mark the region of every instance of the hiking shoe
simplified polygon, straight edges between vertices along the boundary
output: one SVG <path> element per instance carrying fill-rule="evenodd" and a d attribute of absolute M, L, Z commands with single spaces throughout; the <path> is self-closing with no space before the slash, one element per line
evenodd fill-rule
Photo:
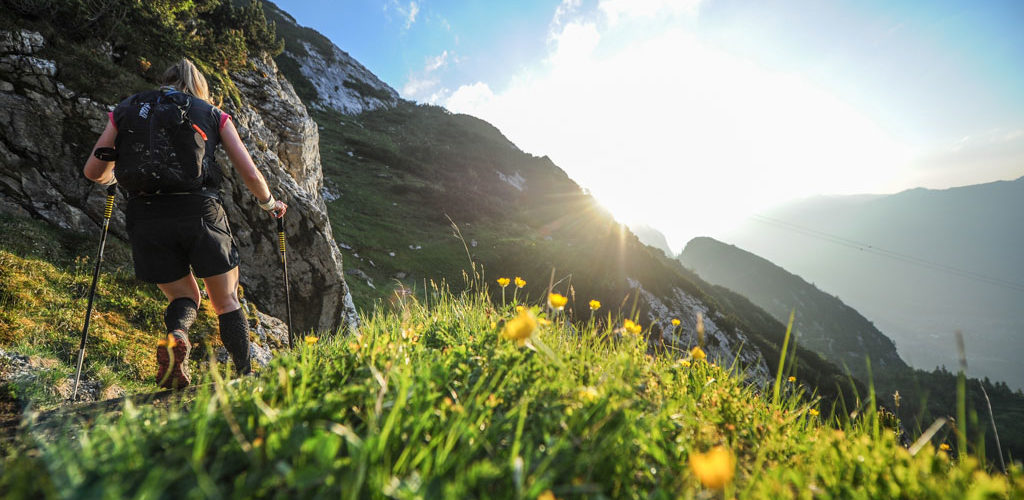
<path fill-rule="evenodd" d="M 186 334 L 178 330 L 167 333 L 167 339 L 158 341 L 157 354 L 158 371 L 156 377 L 156 382 L 160 387 L 174 389 L 184 388 L 190 384 L 190 373 L 188 363 L 188 358 L 191 347 Z"/>

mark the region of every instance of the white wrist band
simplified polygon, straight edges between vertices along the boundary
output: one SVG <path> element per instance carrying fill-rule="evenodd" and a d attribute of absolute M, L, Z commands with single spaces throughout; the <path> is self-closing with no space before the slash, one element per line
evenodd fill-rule
<path fill-rule="evenodd" d="M 260 208 L 266 211 L 272 211 L 276 206 L 276 200 L 271 193 L 270 199 L 266 202 L 258 202 Z"/>

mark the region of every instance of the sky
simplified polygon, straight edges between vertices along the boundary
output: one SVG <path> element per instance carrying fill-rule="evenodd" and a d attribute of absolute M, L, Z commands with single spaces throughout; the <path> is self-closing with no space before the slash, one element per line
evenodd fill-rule
<path fill-rule="evenodd" d="M 749 216 L 775 205 L 810 196 L 896 192 L 917 187 L 936 189 L 1024 177 L 1024 2 L 763 0 L 524 0 L 515 2 L 426 0 L 340 1 L 282 0 L 276 3 L 303 24 L 321 32 L 408 99 L 487 119 L 525 152 L 550 158 L 625 223 L 650 225 L 664 233 L 675 252 L 694 236 L 723 234 Z"/>

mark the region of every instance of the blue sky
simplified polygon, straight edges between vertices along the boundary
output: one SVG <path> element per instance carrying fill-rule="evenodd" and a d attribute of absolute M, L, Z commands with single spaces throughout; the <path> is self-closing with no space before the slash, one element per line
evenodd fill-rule
<path fill-rule="evenodd" d="M 408 99 L 437 104 L 489 120 L 525 151 L 550 157 L 625 222 L 647 222 L 663 231 L 677 250 L 693 235 L 713 235 L 769 205 L 818 194 L 887 193 L 920 186 L 940 188 L 1021 177 L 1024 167 L 1024 1 L 967 2 L 664 0 L 582 0 L 509 2 L 402 0 L 377 2 L 288 0 L 277 3 L 304 25 L 322 32 Z"/>

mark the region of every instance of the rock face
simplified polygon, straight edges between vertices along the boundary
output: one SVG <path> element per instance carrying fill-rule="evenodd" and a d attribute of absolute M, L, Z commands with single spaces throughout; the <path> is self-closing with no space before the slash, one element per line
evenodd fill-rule
<path fill-rule="evenodd" d="M 399 94 L 356 60 L 315 30 L 300 26 L 292 16 L 269 1 L 264 1 L 263 6 L 268 18 L 280 26 L 287 24 L 285 52 L 278 56 L 278 61 L 285 59 L 290 70 L 287 74 L 293 82 L 301 80 L 308 85 L 300 95 L 311 106 L 318 109 L 331 109 L 345 114 L 354 115 L 367 111 L 396 106 L 400 100 Z"/>
<path fill-rule="evenodd" d="M 309 42 L 302 42 L 305 52 L 304 56 L 289 51 L 285 54 L 299 62 L 302 75 L 315 87 L 319 98 L 312 102 L 314 106 L 334 109 L 346 114 L 358 114 L 362 112 L 395 105 L 399 98 L 398 94 L 345 52 L 332 45 L 331 52 L 324 54 Z"/>
<path fill-rule="evenodd" d="M 631 288 L 640 290 L 641 297 L 649 307 L 646 320 L 651 326 L 652 335 L 660 335 L 661 341 L 673 346 L 690 348 L 698 345 L 697 330 L 697 314 L 701 314 L 705 337 L 704 349 L 709 358 L 726 367 L 736 359 L 744 369 L 748 380 L 760 385 L 767 384 L 771 378 L 769 369 L 760 350 L 749 342 L 743 332 L 735 332 L 734 337 L 717 326 L 714 316 L 703 302 L 678 288 L 674 288 L 669 296 L 660 298 L 642 288 L 639 282 L 629 279 Z M 680 324 L 677 328 L 671 324 L 672 319 L 680 319 Z"/>
<path fill-rule="evenodd" d="M 293 325 L 297 334 L 313 329 L 333 331 L 338 328 L 352 328 L 358 324 L 358 317 L 342 273 L 342 255 L 334 240 L 322 194 L 323 180 L 320 162 L 318 130 L 288 81 L 280 73 L 270 57 L 253 61 L 255 69 L 231 75 L 244 97 L 241 108 L 225 107 L 233 116 L 248 149 L 276 195 L 290 206 L 285 227 Z M 256 205 L 256 201 L 237 177 L 228 173 L 224 178 L 232 180 L 225 189 L 234 203 L 225 204 L 242 258 L 241 272 L 251 300 L 261 309 L 279 318 L 286 318 L 282 268 L 279 262 L 278 237 L 274 221 Z M 226 156 L 221 150 L 218 162 L 225 169 L 231 168 Z"/>
<path fill-rule="evenodd" d="M 35 56 L 46 42 L 39 33 L 0 31 L 0 211 L 39 218 L 62 228 L 98 234 L 104 200 L 102 189 L 83 177 L 81 170 L 95 140 L 104 129 L 111 104 L 96 102 L 63 85 L 59 79 L 60 69 L 54 62 Z M 241 106 L 225 105 L 225 111 L 232 114 L 249 151 L 274 192 L 290 206 L 285 221 L 293 323 L 297 332 L 354 328 L 359 322 L 342 271 L 342 258 L 334 240 L 321 193 L 322 183 L 317 128 L 292 88 L 270 58 L 253 60 L 253 69 L 232 75 L 243 97 Z M 280 318 L 285 318 L 284 292 L 275 221 L 262 211 L 221 152 L 217 161 L 226 172 L 222 194 L 242 260 L 241 275 L 249 297 L 260 309 Z M 119 194 L 111 229 L 113 235 L 124 239 L 123 199 Z"/>

